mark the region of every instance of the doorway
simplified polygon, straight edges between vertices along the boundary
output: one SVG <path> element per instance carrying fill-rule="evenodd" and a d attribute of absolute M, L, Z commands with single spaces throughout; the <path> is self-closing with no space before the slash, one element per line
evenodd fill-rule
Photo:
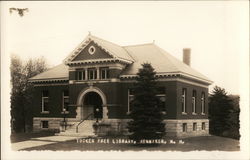
<path fill-rule="evenodd" d="M 85 118 L 92 113 L 93 113 L 91 117 L 88 119 L 102 119 L 103 117 L 103 109 L 102 105 L 103 105 L 102 99 L 100 95 L 97 93 L 92 91 L 87 93 L 86 93 L 84 97 L 83 103 L 83 107 L 82 112 L 83 110 L 82 116 L 83 114 L 82 119 L 84 119 Z"/>

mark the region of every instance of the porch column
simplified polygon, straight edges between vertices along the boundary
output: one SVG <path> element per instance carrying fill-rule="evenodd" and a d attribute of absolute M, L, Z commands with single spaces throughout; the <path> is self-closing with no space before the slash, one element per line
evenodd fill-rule
<path fill-rule="evenodd" d="M 77 120 L 81 120 L 81 119 L 82 106 L 81 105 L 77 105 L 76 110 L 76 115 L 77 113 L 76 118 Z"/>
<path fill-rule="evenodd" d="M 103 120 L 107 120 L 108 118 L 107 112 L 108 113 L 107 105 L 103 105 Z"/>

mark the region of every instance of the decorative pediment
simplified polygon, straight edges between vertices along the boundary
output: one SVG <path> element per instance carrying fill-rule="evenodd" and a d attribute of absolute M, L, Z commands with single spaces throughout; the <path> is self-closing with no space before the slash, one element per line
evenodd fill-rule
<path fill-rule="evenodd" d="M 73 64 L 77 64 L 82 63 L 80 64 L 89 63 L 97 63 L 108 60 L 109 61 L 121 62 L 122 63 L 129 64 L 133 63 L 133 59 L 130 56 L 125 49 L 117 45 L 99 38 L 95 37 L 91 35 L 88 35 L 82 43 L 64 60 L 64 63 L 68 65 Z"/>
<path fill-rule="evenodd" d="M 115 58 L 109 54 L 104 50 L 92 41 L 87 45 L 77 54 L 75 56 L 72 60 L 73 61 L 83 61 L 87 60 L 102 59 L 110 59 Z"/>

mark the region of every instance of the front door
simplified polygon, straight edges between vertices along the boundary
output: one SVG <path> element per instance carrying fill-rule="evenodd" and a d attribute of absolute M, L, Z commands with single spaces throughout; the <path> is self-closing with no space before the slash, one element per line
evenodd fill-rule
<path fill-rule="evenodd" d="M 102 100 L 99 94 L 95 92 L 90 92 L 86 94 L 84 100 L 83 113 L 83 117 L 82 117 L 83 119 L 90 114 L 93 114 L 93 116 L 92 116 L 94 119 L 99 118 L 97 119 L 102 119 L 103 115 Z"/>

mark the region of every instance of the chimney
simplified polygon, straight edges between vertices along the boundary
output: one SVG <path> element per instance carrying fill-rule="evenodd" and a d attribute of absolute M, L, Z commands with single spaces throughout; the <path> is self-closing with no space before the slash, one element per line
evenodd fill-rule
<path fill-rule="evenodd" d="M 189 66 L 190 66 L 190 61 L 191 53 L 191 49 L 189 48 L 184 48 L 183 51 L 183 62 Z"/>

